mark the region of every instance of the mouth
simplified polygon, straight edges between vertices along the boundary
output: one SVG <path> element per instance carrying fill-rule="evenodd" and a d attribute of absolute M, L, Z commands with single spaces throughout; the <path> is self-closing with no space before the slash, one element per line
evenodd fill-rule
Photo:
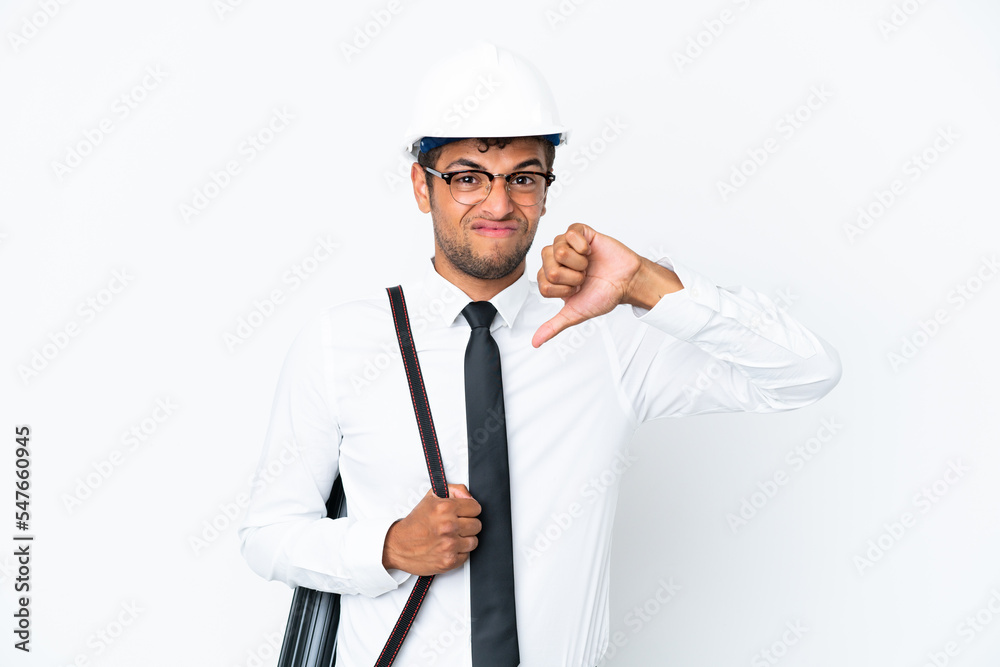
<path fill-rule="evenodd" d="M 477 234 L 493 238 L 502 238 L 514 235 L 518 231 L 518 226 L 515 222 L 509 221 L 496 221 L 481 220 L 471 224 L 471 230 Z"/>

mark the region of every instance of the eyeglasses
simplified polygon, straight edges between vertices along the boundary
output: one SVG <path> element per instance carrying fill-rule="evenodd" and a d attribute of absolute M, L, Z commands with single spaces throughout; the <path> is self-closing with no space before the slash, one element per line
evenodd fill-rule
<path fill-rule="evenodd" d="M 443 173 L 425 166 L 425 171 L 441 178 L 449 185 L 450 191 L 455 201 L 464 205 L 476 205 L 486 200 L 490 193 L 493 179 L 497 177 L 503 177 L 508 195 L 514 203 L 524 206 L 532 206 L 541 202 L 548 186 L 555 180 L 555 174 L 530 171 L 520 171 L 507 174 L 493 174 L 480 170 L 467 170 Z"/>

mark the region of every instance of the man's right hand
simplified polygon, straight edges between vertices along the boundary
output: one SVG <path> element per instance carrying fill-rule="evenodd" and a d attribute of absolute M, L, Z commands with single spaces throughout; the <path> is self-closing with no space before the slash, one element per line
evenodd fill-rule
<path fill-rule="evenodd" d="M 440 574 L 461 566 L 468 560 L 469 554 L 478 544 L 477 534 L 481 531 L 481 522 L 477 517 L 481 511 L 481 506 L 470 494 L 466 486 L 449 484 L 449 498 L 438 498 L 431 489 L 406 518 L 397 521 L 388 529 L 383 550 L 382 562 L 385 569 L 397 569 L 420 576 Z"/>

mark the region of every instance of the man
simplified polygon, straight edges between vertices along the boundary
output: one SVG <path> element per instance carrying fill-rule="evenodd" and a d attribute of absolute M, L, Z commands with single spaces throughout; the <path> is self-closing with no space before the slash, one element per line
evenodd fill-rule
<path fill-rule="evenodd" d="M 767 297 L 745 288 L 724 289 L 669 257 L 652 261 L 586 224 L 574 223 L 541 251 L 543 265 L 532 284 L 525 273 L 525 258 L 543 213 L 555 146 L 566 140 L 545 83 L 529 64 L 507 52 L 482 43 L 431 72 L 421 91 L 408 147 L 419 157 L 410 174 L 418 208 L 432 217 L 435 251 L 421 278 L 402 284 L 451 497 L 432 495 L 387 298 L 359 300 L 331 307 L 302 331 L 289 352 L 281 375 L 259 471 L 262 478 L 273 460 L 282 460 L 282 473 L 257 487 L 240 531 L 246 561 L 262 577 L 343 594 L 337 664 L 374 665 L 418 575 L 436 575 L 394 663 L 400 665 L 454 665 L 595 666 L 607 649 L 610 540 L 620 477 L 628 466 L 627 443 L 640 423 L 657 418 L 726 411 L 770 412 L 808 406 L 830 391 L 840 378 L 839 356 L 828 344 L 778 309 Z M 479 387 L 466 383 L 467 350 L 485 329 L 497 346 L 502 372 L 502 405 L 482 421 L 470 422 L 465 408 Z M 442 128 L 449 105 L 478 83 L 491 89 L 481 108 L 455 127 Z M 489 482 L 469 482 L 497 471 L 474 469 L 484 447 L 493 448 L 497 431 L 505 433 L 507 471 Z M 326 519 L 324 503 L 339 471 L 347 497 L 348 518 Z M 509 593 L 506 584 L 477 585 L 480 576 L 497 576 L 497 552 L 513 566 L 509 600 L 483 600 Z M 473 324 L 471 302 L 489 302 L 487 321 Z M 547 341 L 576 325 L 572 346 Z M 504 611 L 486 623 L 483 603 Z M 485 641 L 506 642 L 503 648 L 481 649 Z M 496 535 L 507 531 L 507 546 L 498 549 Z M 711 384 L 696 381 L 711 369 Z"/>

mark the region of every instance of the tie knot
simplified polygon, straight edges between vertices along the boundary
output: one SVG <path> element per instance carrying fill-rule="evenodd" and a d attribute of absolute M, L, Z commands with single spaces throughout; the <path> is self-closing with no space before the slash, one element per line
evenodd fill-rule
<path fill-rule="evenodd" d="M 497 312 L 495 307 L 488 301 L 475 301 L 470 303 L 461 311 L 469 323 L 472 329 L 483 327 L 489 328 Z"/>

